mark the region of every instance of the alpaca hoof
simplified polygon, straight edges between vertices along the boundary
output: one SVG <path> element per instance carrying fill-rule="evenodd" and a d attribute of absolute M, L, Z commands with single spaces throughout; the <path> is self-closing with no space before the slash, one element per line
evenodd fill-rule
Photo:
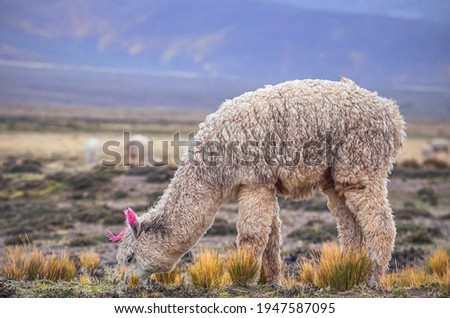
<path fill-rule="evenodd" d="M 280 281 L 276 281 L 268 283 L 269 286 L 274 289 L 278 289 L 282 287 L 282 285 Z"/>
<path fill-rule="evenodd" d="M 374 289 L 378 288 L 380 284 L 379 283 L 379 279 L 375 278 L 377 277 L 371 276 L 368 281 L 367 284 L 368 287 Z"/>

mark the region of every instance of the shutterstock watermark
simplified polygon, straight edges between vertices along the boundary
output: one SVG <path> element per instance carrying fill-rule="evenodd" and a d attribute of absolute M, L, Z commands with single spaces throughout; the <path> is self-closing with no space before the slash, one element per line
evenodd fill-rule
<path fill-rule="evenodd" d="M 101 162 L 101 166 L 118 166 L 123 164 L 125 167 L 134 166 L 144 167 L 149 165 L 156 166 L 168 166 L 171 153 L 174 163 L 178 165 L 187 165 L 216 167 L 223 166 L 258 166 L 262 164 L 269 166 L 283 166 L 292 167 L 300 165 L 307 166 L 330 166 L 336 164 L 344 165 L 349 164 L 339 155 L 344 140 L 334 140 L 332 131 L 327 131 L 315 140 L 308 140 L 301 143 L 293 138 L 284 140 L 273 134 L 267 133 L 261 140 L 229 141 L 211 140 L 203 141 L 195 139 L 195 132 L 189 133 L 186 140 L 181 140 L 179 131 L 173 134 L 171 140 L 158 140 L 159 146 L 152 139 L 146 142 L 131 139 L 130 132 L 124 132 L 122 141 L 112 140 L 105 142 L 102 147 L 103 154 L 109 157 Z M 156 149 L 160 148 L 157 155 Z M 123 146 L 123 152 L 119 151 Z"/>

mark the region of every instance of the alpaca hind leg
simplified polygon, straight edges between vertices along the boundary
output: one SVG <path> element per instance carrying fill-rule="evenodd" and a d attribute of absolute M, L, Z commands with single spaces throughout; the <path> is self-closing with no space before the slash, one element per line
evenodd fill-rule
<path fill-rule="evenodd" d="M 365 242 L 365 246 L 372 261 L 372 268 L 368 283 L 369 287 L 377 287 L 388 266 L 394 246 L 396 231 L 391 208 L 387 199 L 387 192 L 384 180 L 377 183 L 372 182 L 361 187 L 352 187 L 344 191 L 346 202 L 350 209 L 356 216 L 358 222 L 361 226 Z"/>
<path fill-rule="evenodd" d="M 330 209 L 331 213 L 337 220 L 337 225 L 340 244 L 345 247 L 351 247 L 357 249 L 362 247 L 364 243 L 364 240 L 361 226 L 358 223 L 356 217 L 348 207 L 343 196 L 340 196 L 334 187 L 334 183 L 321 189 L 326 196 L 328 201 L 328 208 Z"/>
<path fill-rule="evenodd" d="M 275 202 L 276 209 L 274 212 L 272 221 L 271 230 L 269 237 L 268 242 L 264 251 L 262 260 L 264 268 L 264 272 L 266 279 L 267 283 L 275 287 L 280 286 L 281 284 L 281 269 L 282 265 L 281 254 L 281 246 L 282 242 L 281 231 L 281 221 L 279 217 L 279 208 L 277 203 Z"/>
<path fill-rule="evenodd" d="M 264 251 L 269 241 L 269 237 L 272 230 L 273 216 L 277 205 L 274 191 L 263 187 L 257 187 L 245 186 L 240 189 L 239 194 L 239 208 L 237 224 L 238 235 L 237 240 L 238 247 L 241 249 L 251 250 L 254 254 L 260 265 Z"/>

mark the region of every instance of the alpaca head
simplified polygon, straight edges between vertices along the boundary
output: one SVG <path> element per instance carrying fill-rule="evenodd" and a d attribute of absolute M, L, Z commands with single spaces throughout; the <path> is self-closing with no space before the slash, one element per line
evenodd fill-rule
<path fill-rule="evenodd" d="M 157 229 L 155 225 L 159 222 L 152 220 L 140 220 L 130 207 L 123 210 L 126 219 L 127 227 L 122 230 L 117 236 L 113 235 L 111 231 L 108 232 L 108 238 L 114 242 L 121 240 L 117 256 L 118 264 L 126 267 L 125 281 L 126 283 L 131 273 L 138 276 L 142 282 L 153 273 L 170 272 L 174 267 L 179 259 L 179 255 L 170 252 L 170 246 L 162 239 L 166 234 L 162 228 Z"/>

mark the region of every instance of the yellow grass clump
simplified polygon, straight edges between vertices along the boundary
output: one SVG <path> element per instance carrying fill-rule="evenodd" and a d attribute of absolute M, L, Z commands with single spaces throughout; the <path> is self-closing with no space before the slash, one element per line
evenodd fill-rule
<path fill-rule="evenodd" d="M 449 255 L 444 249 L 438 249 L 429 255 L 427 262 L 423 268 L 409 267 L 402 269 L 384 276 L 381 282 L 382 288 L 389 290 L 396 288 L 418 288 L 427 284 L 437 284 L 443 292 L 450 293 L 450 272 Z"/>
<path fill-rule="evenodd" d="M 89 285 L 91 284 L 91 280 L 89 276 L 87 275 L 81 275 L 79 281 L 80 279 L 80 283 L 82 286 Z"/>
<path fill-rule="evenodd" d="M 435 276 L 431 275 L 420 269 L 412 267 L 407 267 L 399 271 L 385 275 L 381 282 L 381 287 L 388 290 L 395 288 L 407 288 L 411 287 L 418 288 L 422 285 L 431 282 L 436 281 Z"/>
<path fill-rule="evenodd" d="M 69 257 L 66 252 L 62 252 L 60 255 L 52 254 L 47 260 L 46 264 L 44 268 L 44 277 L 53 281 L 64 280 L 69 281 L 73 279 L 76 275 L 76 270 L 74 262 Z"/>
<path fill-rule="evenodd" d="M 188 273 L 190 277 L 192 284 L 196 287 L 210 288 L 220 286 L 224 273 L 224 268 L 223 261 L 219 257 L 218 253 L 210 250 L 206 250 L 197 255 L 194 260 L 194 264 L 188 268 Z"/>
<path fill-rule="evenodd" d="M 265 272 L 265 268 L 263 264 L 261 266 L 259 279 L 258 281 L 258 285 L 263 285 L 267 284 L 267 277 Z"/>
<path fill-rule="evenodd" d="M 180 285 L 182 281 L 181 273 L 178 265 L 171 272 L 154 274 L 153 273 L 152 278 L 159 282 L 164 284 L 165 285 Z"/>
<path fill-rule="evenodd" d="M 131 288 L 138 288 L 139 286 L 140 281 L 138 276 L 132 273 L 131 272 L 130 277 L 128 281 L 128 286 Z"/>
<path fill-rule="evenodd" d="M 121 266 L 119 270 L 118 280 L 120 281 L 124 281 L 126 272 L 126 268 L 125 266 Z"/>
<path fill-rule="evenodd" d="M 447 275 L 450 271 L 450 267 L 449 256 L 446 250 L 440 249 L 438 249 L 431 254 L 428 260 L 428 266 L 430 270 L 432 273 L 437 275 L 442 278 L 443 277 Z"/>
<path fill-rule="evenodd" d="M 342 248 L 336 243 L 325 243 L 322 248 L 322 252 L 318 264 L 316 284 L 321 288 L 329 286 L 338 290 L 347 290 L 357 285 L 363 284 L 367 281 L 371 267 L 371 261 L 365 250 L 357 250 L 349 248 Z"/>
<path fill-rule="evenodd" d="M 314 285 L 314 284 L 316 280 L 316 271 L 312 262 L 308 260 L 304 260 L 300 267 L 300 283 L 304 285 Z"/>
<path fill-rule="evenodd" d="M 320 256 L 313 262 L 305 260 L 300 266 L 300 283 L 305 285 L 309 284 L 319 288 L 330 287 L 341 291 L 350 289 L 355 286 L 366 283 L 371 267 L 371 261 L 365 250 L 358 250 L 347 248 L 341 248 L 338 244 L 334 243 L 323 243 L 322 250 Z"/>
<path fill-rule="evenodd" d="M 74 263 L 64 251 L 58 256 L 54 254 L 48 257 L 45 257 L 42 252 L 35 247 L 27 247 L 15 246 L 10 248 L 6 248 L 4 252 L 4 259 L 3 272 L 5 276 L 20 279 L 32 280 L 41 279 L 49 279 L 54 281 L 63 280 L 70 281 L 76 276 L 76 269 Z"/>
<path fill-rule="evenodd" d="M 258 261 L 251 250 L 238 249 L 235 253 L 230 253 L 227 258 L 225 262 L 225 266 L 226 270 L 229 275 L 232 282 L 235 285 L 247 286 L 252 282 L 258 273 L 259 269 Z"/>
<path fill-rule="evenodd" d="M 39 278 L 43 278 L 44 274 L 44 269 L 46 265 L 46 260 L 42 252 L 35 247 L 32 248 L 32 249 L 19 246 L 5 248 L 4 253 L 4 259 L 3 272 L 5 276 L 20 279 L 34 280 Z"/>
<path fill-rule="evenodd" d="M 100 256 L 96 253 L 94 249 L 89 249 L 91 250 L 81 253 L 79 256 L 81 268 L 85 269 L 89 271 L 93 271 L 98 268 L 100 261 Z"/>

